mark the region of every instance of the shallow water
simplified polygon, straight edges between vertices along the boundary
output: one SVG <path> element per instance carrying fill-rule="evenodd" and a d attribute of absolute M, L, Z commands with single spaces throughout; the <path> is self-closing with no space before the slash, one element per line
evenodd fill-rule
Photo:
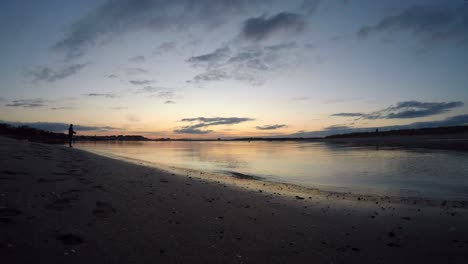
<path fill-rule="evenodd" d="M 75 147 L 95 152 L 160 164 L 223 174 L 235 177 L 246 178 L 250 177 L 263 180 L 289 183 L 309 187 L 319 187 L 325 189 L 394 195 L 447 199 L 468 200 L 468 153 L 449 151 L 371 148 L 367 147 L 352 147 L 320 142 L 247 142 L 201 141 L 190 142 L 173 141 L 169 142 L 78 142 Z"/>

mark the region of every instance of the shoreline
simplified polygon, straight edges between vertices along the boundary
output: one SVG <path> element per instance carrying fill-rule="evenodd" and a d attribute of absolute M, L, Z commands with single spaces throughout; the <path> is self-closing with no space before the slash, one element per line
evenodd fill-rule
<path fill-rule="evenodd" d="M 173 263 L 361 263 L 466 263 L 468 245 L 467 208 L 449 204 L 430 205 L 423 203 L 396 203 L 386 200 L 348 199 L 332 194 L 315 193 L 308 197 L 260 192 L 256 186 L 250 189 L 195 177 L 177 174 L 101 156 L 80 150 L 0 138 L 0 253 L 7 263 L 29 263 L 36 262 L 59 263 L 146 263 L 150 262 Z"/>
<path fill-rule="evenodd" d="M 146 161 L 93 150 L 79 148 L 79 150 L 116 160 L 157 169 L 187 177 L 195 177 L 213 182 L 227 184 L 251 190 L 261 191 L 273 194 L 279 194 L 291 197 L 307 197 L 315 195 L 320 195 L 324 197 L 338 196 L 343 199 L 354 200 L 361 199 L 371 201 L 376 201 L 383 200 L 394 203 L 411 204 L 416 203 L 437 206 L 441 204 L 450 205 L 456 207 L 465 207 L 468 203 L 468 199 L 457 199 L 434 197 L 399 195 L 389 192 L 385 193 L 376 189 L 358 189 L 336 186 L 324 186 L 320 185 L 304 186 L 298 184 L 267 180 L 260 177 L 258 179 L 254 177 L 252 178 L 231 176 L 226 174 L 200 170 L 183 167 L 178 167 L 166 164 Z"/>

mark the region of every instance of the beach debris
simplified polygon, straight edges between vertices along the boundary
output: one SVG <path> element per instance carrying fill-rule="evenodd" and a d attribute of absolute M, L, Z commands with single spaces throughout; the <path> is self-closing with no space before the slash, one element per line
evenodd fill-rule
<path fill-rule="evenodd" d="M 295 195 L 296 199 L 300 200 L 304 200 L 304 198 L 300 196 L 296 196 Z"/>

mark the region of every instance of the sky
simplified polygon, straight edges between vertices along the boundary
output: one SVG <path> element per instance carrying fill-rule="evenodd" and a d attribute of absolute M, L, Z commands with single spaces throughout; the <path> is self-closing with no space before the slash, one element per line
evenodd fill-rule
<path fill-rule="evenodd" d="M 80 135 L 138 134 L 152 138 L 203 138 L 261 136 L 295 136 L 308 137 L 358 131 L 445 126 L 468 124 L 468 2 L 463 0 L 432 1 L 314 0 L 269 1 L 265 0 L 88 0 L 71 1 L 50 0 L 8 0 L 0 2 L 0 121 L 17 125 L 25 124 L 53 131 L 65 131 L 71 122 Z"/>

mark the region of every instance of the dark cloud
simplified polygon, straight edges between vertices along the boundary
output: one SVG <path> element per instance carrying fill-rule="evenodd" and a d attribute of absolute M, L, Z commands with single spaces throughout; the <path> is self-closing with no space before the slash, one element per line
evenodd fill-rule
<path fill-rule="evenodd" d="M 5 123 L 9 124 L 13 126 L 27 126 L 43 130 L 54 132 L 60 132 L 67 131 L 69 126 L 70 125 L 66 123 L 46 122 L 13 122 L 1 121 L 1 123 Z M 74 124 L 74 129 L 78 131 L 92 131 L 96 130 L 103 131 L 118 129 L 113 127 L 107 126 L 86 126 Z"/>
<path fill-rule="evenodd" d="M 250 18 L 244 21 L 242 31 L 242 37 L 249 40 L 257 41 L 261 41 L 268 38 L 273 35 L 279 33 L 297 33 L 301 32 L 304 28 L 306 24 L 303 16 L 299 14 L 286 12 L 283 12 L 267 17 L 265 15 L 259 16 L 261 17 Z"/>
<path fill-rule="evenodd" d="M 198 83 L 196 82 L 213 81 L 220 81 L 230 79 L 231 77 L 229 74 L 224 71 L 214 69 L 216 70 L 207 70 L 206 72 L 196 75 L 193 79 L 193 80 L 187 82 L 193 82 Z"/>
<path fill-rule="evenodd" d="M 224 59 L 230 55 L 232 50 L 228 47 L 221 47 L 210 53 L 192 57 L 190 57 L 187 61 L 194 64 L 203 63 L 215 63 L 220 61 Z"/>
<path fill-rule="evenodd" d="M 139 56 L 130 57 L 128 60 L 131 62 L 138 63 L 140 63 L 145 62 L 146 58 L 143 56 L 139 55 Z"/>
<path fill-rule="evenodd" d="M 200 129 L 213 126 L 224 125 L 232 125 L 254 120 L 250 118 L 230 117 L 215 117 L 211 118 L 201 117 L 196 118 L 185 118 L 179 121 L 182 122 L 187 122 L 196 123 L 187 126 L 183 126 L 182 128 L 174 130 L 174 133 L 181 134 L 206 134 L 212 132 L 212 130 L 202 130 Z"/>
<path fill-rule="evenodd" d="M 308 15 L 315 13 L 319 6 L 320 2 L 320 0 L 303 0 L 300 6 L 299 12 L 304 12 Z"/>
<path fill-rule="evenodd" d="M 292 66 L 297 64 L 297 58 L 293 52 L 296 50 L 297 46 L 295 42 L 288 42 L 275 45 L 262 47 L 257 45 L 250 47 L 245 47 L 236 49 L 225 47 L 221 47 L 210 53 L 199 56 L 189 58 L 187 61 L 192 63 L 193 66 L 205 66 L 205 71 L 193 77 L 189 82 L 199 83 L 209 81 L 219 81 L 231 79 L 257 84 L 262 83 L 262 77 L 265 73 Z"/>
<path fill-rule="evenodd" d="M 404 101 L 402 102 L 398 102 L 397 104 L 378 111 L 367 114 L 361 113 L 342 113 L 332 114 L 332 116 L 351 117 L 358 117 L 364 119 L 407 119 L 425 117 L 431 116 L 439 114 L 445 113 L 455 108 L 460 107 L 464 105 L 464 103 L 459 101 L 447 102 L 430 102 L 408 101 Z"/>
<path fill-rule="evenodd" d="M 158 52 L 161 53 L 161 52 L 166 53 L 172 51 L 176 49 L 176 43 L 174 42 L 164 42 L 158 46 Z"/>
<path fill-rule="evenodd" d="M 175 102 L 171 100 L 168 100 L 163 103 L 165 104 L 175 104 Z"/>
<path fill-rule="evenodd" d="M 463 4 L 457 8 L 439 5 L 429 6 L 412 6 L 397 14 L 385 17 L 376 24 L 369 26 L 363 26 L 357 33 L 359 37 L 363 38 L 380 32 L 407 31 L 412 33 L 417 36 L 421 37 L 425 43 L 431 43 L 449 41 L 455 41 L 462 44 L 468 40 L 468 4 Z"/>
<path fill-rule="evenodd" d="M 41 99 L 26 99 L 24 100 L 14 100 L 11 102 L 5 105 L 5 106 L 10 107 L 14 107 L 31 108 L 35 108 L 44 106 L 47 103 L 43 100 Z"/>
<path fill-rule="evenodd" d="M 361 113 L 335 113 L 337 114 L 333 114 L 330 116 L 345 117 L 358 117 L 365 116 L 365 114 Z"/>
<path fill-rule="evenodd" d="M 106 75 L 105 77 L 111 79 L 118 78 L 118 76 L 114 74 L 108 74 L 110 75 Z"/>
<path fill-rule="evenodd" d="M 274 124 L 276 125 L 272 125 L 256 126 L 257 131 L 258 130 L 274 130 L 286 127 L 286 125 L 284 124 Z"/>
<path fill-rule="evenodd" d="M 149 85 L 155 82 L 153 81 L 155 80 L 130 80 L 129 83 L 135 85 Z"/>
<path fill-rule="evenodd" d="M 108 40 L 117 35 L 144 29 L 154 31 L 160 31 L 170 29 L 187 30 L 195 26 L 197 27 L 202 26 L 209 28 L 214 28 L 224 23 L 231 15 L 240 14 L 244 14 L 251 11 L 261 5 L 268 5 L 269 1 L 263 0 L 252 1 L 246 0 L 219 0 L 215 1 L 209 0 L 201 0 L 197 1 L 189 0 L 108 0 L 96 10 L 87 16 L 79 20 L 71 26 L 62 39 L 53 45 L 53 49 L 64 52 L 67 59 L 73 59 L 86 53 L 87 49 L 105 40 Z"/>
<path fill-rule="evenodd" d="M 34 75 L 35 80 L 42 81 L 55 82 L 55 81 L 64 79 L 68 77 L 76 74 L 80 71 L 85 67 L 88 65 L 85 63 L 83 64 L 74 64 L 57 69 L 52 69 L 48 67 L 44 67 L 41 69 L 32 72 L 33 77 Z"/>
<path fill-rule="evenodd" d="M 112 93 L 88 93 L 90 94 L 86 94 L 86 96 L 91 97 L 99 97 L 112 98 L 116 98 L 117 96 L 116 94 Z"/>
<path fill-rule="evenodd" d="M 213 132 L 212 130 L 204 130 L 196 129 L 188 127 L 184 127 L 184 128 L 174 130 L 173 132 L 177 134 L 207 134 Z"/>

